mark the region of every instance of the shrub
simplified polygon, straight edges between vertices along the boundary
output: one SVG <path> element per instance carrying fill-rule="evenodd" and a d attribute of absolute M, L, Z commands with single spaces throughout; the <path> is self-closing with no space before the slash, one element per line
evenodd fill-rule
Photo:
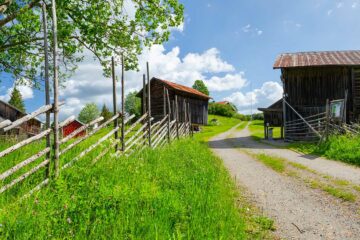
<path fill-rule="evenodd" d="M 210 103 L 209 106 L 209 114 L 218 115 L 228 117 L 233 117 L 237 114 L 236 113 L 230 105 L 227 105 L 215 103 Z"/>

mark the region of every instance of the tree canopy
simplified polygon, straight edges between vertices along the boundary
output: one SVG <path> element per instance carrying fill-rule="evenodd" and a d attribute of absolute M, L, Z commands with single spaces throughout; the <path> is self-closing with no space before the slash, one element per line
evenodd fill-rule
<path fill-rule="evenodd" d="M 131 115 L 134 114 L 136 117 L 137 118 L 141 116 L 141 99 L 137 97 L 136 98 L 137 92 L 136 91 L 128 93 L 125 99 L 125 111 Z"/>
<path fill-rule="evenodd" d="M 23 102 L 22 96 L 19 90 L 15 87 L 14 87 L 10 97 L 9 104 L 15 107 L 21 111 L 25 113 L 26 111 L 24 101 Z"/>
<path fill-rule="evenodd" d="M 80 111 L 78 118 L 81 122 L 86 123 L 88 123 L 96 119 L 100 114 L 100 112 L 96 104 L 94 103 L 87 103 L 84 108 Z"/>
<path fill-rule="evenodd" d="M 193 85 L 192 88 L 197 90 L 209 96 L 209 91 L 207 87 L 203 81 L 201 80 L 196 80 Z"/>
<path fill-rule="evenodd" d="M 99 60 L 103 67 L 105 76 L 110 74 L 110 57 L 115 56 L 116 63 L 120 63 L 120 54 L 125 54 L 125 66 L 127 70 L 137 68 L 137 58 L 144 47 L 149 47 L 154 44 L 160 44 L 169 39 L 171 28 L 179 26 L 183 21 L 184 6 L 176 0 L 95 0 L 88 1 L 76 0 L 56 0 L 58 24 L 58 37 L 60 68 L 63 77 L 71 73 L 76 69 L 77 63 L 83 59 L 86 49 L 91 52 Z M 38 87 L 41 79 L 40 75 L 44 60 L 43 35 L 41 16 L 41 0 L 2 0 L 0 4 L 0 72 L 7 72 L 15 78 L 23 77 L 32 81 L 33 86 Z M 44 0 L 48 14 L 48 27 L 50 46 L 52 41 L 51 0 Z"/>

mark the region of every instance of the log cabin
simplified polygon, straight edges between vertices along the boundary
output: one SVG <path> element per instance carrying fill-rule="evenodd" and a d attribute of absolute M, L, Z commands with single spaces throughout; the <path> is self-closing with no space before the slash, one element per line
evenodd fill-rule
<path fill-rule="evenodd" d="M 13 135 L 21 135 L 32 136 L 37 134 L 40 133 L 42 124 L 40 120 L 34 118 L 9 131 L 10 132 L 6 132 L 6 134 Z M 15 107 L 4 101 L 0 100 L 0 122 L 7 120 L 9 120 L 13 122 L 27 115 L 27 114 L 23 112 Z M 0 134 L 5 134 L 2 132 L 0 132 Z"/>
<path fill-rule="evenodd" d="M 171 109 L 171 114 L 170 112 L 171 119 L 175 119 L 175 106 L 178 105 L 178 119 L 180 123 L 185 121 L 185 103 L 189 104 L 191 119 L 191 123 L 195 125 L 207 125 L 208 119 L 208 102 L 210 97 L 192 88 L 181 85 L 176 83 L 161 79 L 157 78 L 152 78 L 150 81 L 151 115 L 154 119 L 154 121 L 157 121 L 164 117 L 167 113 L 167 109 L 166 90 L 169 92 L 169 96 Z M 136 95 L 141 98 L 142 113 L 145 113 L 146 105 L 146 100 L 144 103 L 144 98 L 143 89 Z"/>
<path fill-rule="evenodd" d="M 360 120 L 360 50 L 354 51 L 337 51 L 287 53 L 279 55 L 274 64 L 273 69 L 281 69 L 281 78 L 284 90 L 284 98 L 288 104 L 304 118 L 325 112 L 327 101 L 343 100 L 344 104 L 344 122 L 356 122 Z M 300 118 L 289 106 L 284 104 L 283 109 L 285 132 L 285 137 L 291 140 L 290 134 L 286 133 L 286 123 Z"/>

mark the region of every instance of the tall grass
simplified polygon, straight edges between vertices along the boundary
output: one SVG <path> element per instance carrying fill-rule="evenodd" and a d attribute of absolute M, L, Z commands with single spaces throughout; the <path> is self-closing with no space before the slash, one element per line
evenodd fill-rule
<path fill-rule="evenodd" d="M 0 214 L 1 232 L 0 236 L 5 238 L 28 239 L 62 238 L 91 239 L 105 238 L 114 239 L 178 239 L 182 238 L 193 239 L 238 239 L 258 237 L 262 236 L 263 228 L 250 236 L 246 231 L 246 221 L 235 204 L 237 193 L 236 189 L 220 160 L 213 156 L 210 151 L 199 142 L 188 139 L 177 142 L 160 150 L 150 150 L 129 158 L 114 158 L 107 156 L 94 166 L 89 166 L 93 154 L 73 168 L 63 173 L 59 179 L 50 186 L 24 202 L 11 205 L 1 210 Z"/>

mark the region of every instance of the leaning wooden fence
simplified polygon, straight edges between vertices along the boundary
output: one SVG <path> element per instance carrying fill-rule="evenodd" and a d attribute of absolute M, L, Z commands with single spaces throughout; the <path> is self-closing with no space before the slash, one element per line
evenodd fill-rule
<path fill-rule="evenodd" d="M 0 130 L 6 134 L 12 129 L 19 127 L 27 122 L 44 114 L 46 120 L 43 131 L 36 135 L 21 141 L 0 151 L 0 169 L 5 168 L 0 175 L 1 184 L 0 189 L 0 194 L 18 186 L 31 176 L 38 174 L 32 186 L 35 186 L 26 196 L 48 184 L 51 179 L 56 179 L 60 173 L 71 166 L 96 149 L 100 152 L 93 160 L 94 164 L 107 154 L 111 153 L 115 156 L 126 156 L 143 150 L 147 147 L 157 148 L 175 139 L 192 134 L 189 103 L 182 104 L 186 107 L 181 117 L 184 122 L 179 122 L 179 110 L 176 102 L 172 110 L 168 91 L 166 93 L 164 117 L 159 121 L 155 122 L 151 115 L 151 106 L 149 66 L 147 62 L 147 89 L 145 89 L 145 74 L 143 80 L 144 88 L 143 95 L 148 100 L 145 106 L 146 112 L 134 122 L 135 115 L 129 116 L 125 113 L 124 103 L 125 99 L 124 94 L 124 55 L 121 56 L 122 69 L 121 84 L 121 111 L 117 110 L 117 101 L 115 67 L 115 61 L 112 57 L 113 108 L 114 116 L 105 121 L 100 117 L 84 125 L 65 137 L 61 138 L 61 129 L 76 118 L 71 117 L 59 123 L 59 114 L 64 103 L 59 101 L 57 42 L 56 7 L 55 0 L 52 0 L 53 40 L 53 54 L 52 58 L 53 62 L 53 103 L 50 103 L 49 58 L 49 51 L 47 29 L 47 17 L 45 4 L 42 8 L 42 13 L 44 33 L 44 52 L 45 60 L 44 64 L 45 100 L 45 105 L 31 113 L 13 122 L 7 120 L 0 122 Z M 32 148 L 27 152 L 33 155 L 18 159 L 24 154 L 19 154 L 27 151 L 25 147 Z M 89 140 L 95 135 L 95 142 L 90 142 L 88 146 L 81 143 Z M 80 133 L 86 131 L 85 135 L 75 138 Z M 38 143 L 45 143 L 39 147 L 33 146 Z M 41 170 L 45 170 L 43 175 L 39 174 Z M 53 119 L 52 125 L 50 121 L 51 114 Z"/>

